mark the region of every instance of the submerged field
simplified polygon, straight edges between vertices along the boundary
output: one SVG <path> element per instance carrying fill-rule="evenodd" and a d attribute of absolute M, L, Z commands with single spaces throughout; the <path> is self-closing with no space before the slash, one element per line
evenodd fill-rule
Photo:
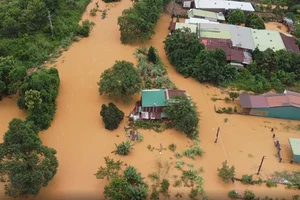
<path fill-rule="evenodd" d="M 56 149 L 59 162 L 59 166 L 57 174 L 47 187 L 42 189 L 40 193 L 35 199 L 94 199 L 98 199 L 102 197 L 105 180 L 97 180 L 94 175 L 100 165 L 104 164 L 103 157 L 108 155 L 113 158 L 120 159 L 130 165 L 137 167 L 144 177 L 154 171 L 156 160 L 166 161 L 175 163 L 176 159 L 173 152 L 166 150 L 160 155 L 158 151 L 149 151 L 147 145 L 157 148 L 162 144 L 165 149 L 172 143 L 177 145 L 177 151 L 183 151 L 192 142 L 183 135 L 174 130 L 170 130 L 159 133 L 152 131 L 144 130 L 140 131 L 144 136 L 144 142 L 136 144 L 131 154 L 126 157 L 115 156 L 112 152 L 115 148 L 114 143 L 119 143 L 126 140 L 123 128 L 126 124 L 125 119 L 118 129 L 112 132 L 104 129 L 99 113 L 102 104 L 110 102 L 105 96 L 99 96 L 97 83 L 102 72 L 112 66 L 116 60 L 123 60 L 138 63 L 133 54 L 136 48 L 142 45 L 124 45 L 120 43 L 117 19 L 125 9 L 131 6 L 131 0 L 124 0 L 120 3 L 114 4 L 107 11 L 107 17 L 103 20 L 100 14 L 92 18 L 87 11 L 82 18 L 92 20 L 96 24 L 90 36 L 74 44 L 58 58 L 54 65 L 58 69 L 61 81 L 57 106 L 57 112 L 50 128 L 39 135 L 45 145 Z M 261 171 L 261 176 L 264 180 L 274 171 L 299 169 L 299 165 L 287 162 L 291 159 L 291 153 L 288 143 L 288 137 L 299 137 L 300 131 L 294 128 L 297 123 L 291 121 L 238 115 L 216 114 L 213 106 L 220 107 L 232 105 L 221 100 L 213 102 L 211 97 L 223 98 L 227 95 L 219 89 L 208 85 L 201 84 L 192 79 L 185 79 L 169 64 L 165 55 L 162 43 L 168 33 L 168 26 L 171 19 L 167 14 L 162 14 L 156 29 L 156 34 L 152 40 L 143 45 L 150 46 L 157 48 L 171 78 L 178 88 L 186 90 L 187 92 L 197 104 L 201 118 L 199 130 L 200 143 L 205 152 L 202 158 L 198 158 L 194 161 L 187 158 L 182 159 L 187 163 L 193 163 L 196 169 L 203 165 L 204 189 L 210 199 L 225 199 L 229 190 L 236 189 L 240 194 L 247 188 L 253 190 L 256 196 L 291 199 L 292 195 L 300 194 L 298 190 L 287 190 L 282 186 L 270 189 L 264 184 L 260 186 L 247 186 L 237 182 L 224 185 L 217 175 L 217 169 L 225 160 L 236 167 L 237 177 L 241 177 L 244 174 L 256 174 L 262 156 L 267 156 Z M 9 121 L 15 117 L 25 118 L 25 113 L 17 108 L 16 98 L 7 98 L 0 102 L 0 134 L 4 134 L 7 129 Z M 279 163 L 275 156 L 276 152 L 270 130 L 272 126 L 282 145 L 283 163 Z M 128 106 L 117 101 L 117 105 L 127 116 L 140 96 L 135 96 L 134 101 Z M 190 189 L 175 188 L 171 187 L 171 200 L 177 192 L 184 193 L 183 199 L 187 199 Z M 218 143 L 214 143 L 217 127 L 221 127 L 221 133 Z M 178 173 L 171 167 L 168 179 L 172 180 L 172 175 Z M 3 194 L 4 185 L 0 184 L 0 194 Z M 99 1 L 100 9 L 104 8 L 104 3 Z M 88 11 L 94 7 L 94 3 L 89 4 Z M 0 195 L 0 200 L 7 200 L 8 198 Z"/>

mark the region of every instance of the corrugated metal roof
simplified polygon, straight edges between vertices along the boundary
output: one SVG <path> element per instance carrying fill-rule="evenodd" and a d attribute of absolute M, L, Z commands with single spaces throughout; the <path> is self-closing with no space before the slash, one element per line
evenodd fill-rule
<path fill-rule="evenodd" d="M 191 8 L 191 1 L 184 1 L 183 3 L 183 7 L 186 8 Z"/>
<path fill-rule="evenodd" d="M 282 39 L 278 31 L 263 30 L 251 29 L 254 43 L 256 48 L 257 47 L 258 47 L 260 51 L 264 51 L 269 48 L 274 50 L 275 51 L 281 50 L 282 49 L 286 49 Z"/>
<path fill-rule="evenodd" d="M 166 101 L 165 93 L 163 89 L 160 89 L 156 90 L 143 90 L 142 93 L 142 107 L 164 106 L 166 105 L 165 102 L 166 104 L 165 99 Z"/>
<path fill-rule="evenodd" d="M 200 37 L 208 38 L 225 39 L 229 39 L 231 38 L 230 33 L 229 26 L 225 24 L 215 24 L 201 23 L 199 24 L 200 28 Z"/>
<path fill-rule="evenodd" d="M 190 19 L 185 19 L 185 23 L 191 24 L 206 23 L 210 23 L 219 24 L 219 22 L 217 22 L 211 21 L 207 19 L 195 18 L 188 18 Z"/>
<path fill-rule="evenodd" d="M 288 36 L 282 33 L 280 33 L 280 35 L 287 50 L 291 52 L 295 52 L 298 53 L 300 52 L 299 49 L 298 45 L 297 45 L 295 40 L 292 36 Z"/>
<path fill-rule="evenodd" d="M 233 46 L 241 48 L 253 50 L 255 49 L 255 45 L 253 39 L 251 28 L 243 27 L 241 26 L 229 25 L 229 27 L 231 38 L 233 45 Z"/>
<path fill-rule="evenodd" d="M 177 22 L 175 26 L 175 29 L 180 29 L 186 27 L 186 28 L 190 28 L 192 33 L 197 33 L 197 25 L 193 24 L 189 24 Z"/>
<path fill-rule="evenodd" d="M 293 153 L 293 155 L 300 155 L 300 139 L 298 138 L 290 138 L 288 139 Z"/>
<path fill-rule="evenodd" d="M 269 108 L 274 107 L 289 106 L 290 105 L 289 98 L 284 94 L 280 94 L 282 95 L 266 96 L 265 97 L 266 100 Z"/>
<path fill-rule="evenodd" d="M 239 9 L 245 11 L 253 12 L 255 11 L 251 3 L 247 2 L 230 1 L 214 0 L 195 0 L 195 7 L 198 9 L 217 9 L 232 10 Z"/>
<path fill-rule="evenodd" d="M 293 20 L 289 18 L 285 17 L 283 19 L 286 23 L 290 24 L 294 24 Z"/>
<path fill-rule="evenodd" d="M 251 102 L 250 99 L 250 95 L 245 93 L 244 94 L 240 94 L 239 97 L 240 104 L 242 108 L 252 108 Z"/>

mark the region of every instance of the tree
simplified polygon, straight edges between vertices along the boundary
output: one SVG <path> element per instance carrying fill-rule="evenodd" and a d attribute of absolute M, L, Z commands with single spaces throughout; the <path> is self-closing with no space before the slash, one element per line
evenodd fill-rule
<path fill-rule="evenodd" d="M 133 67 L 133 63 L 125 61 L 116 61 L 112 68 L 106 70 L 101 74 L 100 78 L 100 82 L 98 82 L 100 95 L 105 94 L 107 94 L 110 99 L 121 99 L 127 103 L 131 102 L 131 96 L 136 93 L 140 92 L 142 88 L 142 80 L 137 69 Z"/>
<path fill-rule="evenodd" d="M 251 200 L 255 199 L 255 195 L 251 190 L 247 190 L 247 188 L 244 193 L 244 199 L 247 200 Z"/>
<path fill-rule="evenodd" d="M 128 166 L 128 168 L 127 166 L 123 173 L 124 175 L 125 180 L 132 185 L 139 185 L 143 183 L 143 176 L 142 178 L 141 173 L 137 173 L 137 172 L 136 168 L 132 166 Z"/>
<path fill-rule="evenodd" d="M 245 26 L 248 27 L 255 29 L 265 29 L 264 21 L 256 14 L 254 13 L 250 13 L 247 17 L 245 22 Z"/>
<path fill-rule="evenodd" d="M 124 118 L 124 113 L 120 110 L 119 110 L 115 104 L 111 103 L 109 103 L 107 107 L 105 104 L 102 104 L 102 107 L 100 112 L 100 116 L 102 116 L 102 119 L 105 125 L 105 128 L 109 130 L 113 130 L 118 128 L 118 126 L 120 123 Z"/>
<path fill-rule="evenodd" d="M 19 90 L 20 96 L 17 103 L 20 109 L 28 109 L 28 115 L 26 120 L 34 122 L 36 126 L 43 130 L 47 129 L 50 125 L 56 111 L 56 98 L 58 94 L 58 90 L 60 82 L 58 72 L 56 68 L 51 68 L 48 70 L 44 69 L 39 71 L 34 72 L 27 76 L 24 80 Z M 39 95 L 34 97 L 37 104 L 29 109 L 28 105 L 30 99 L 30 95 L 34 95 L 32 94 Z M 26 91 L 27 93 L 27 102 L 26 99 Z"/>
<path fill-rule="evenodd" d="M 158 60 L 155 50 L 152 46 L 151 46 L 148 51 L 148 56 L 147 54 L 148 61 L 154 63 L 152 64 L 156 64 Z"/>
<path fill-rule="evenodd" d="M 192 75 L 193 71 L 192 67 L 194 63 L 194 60 L 200 52 L 200 51 L 204 49 L 205 47 L 200 41 L 196 33 L 192 33 L 190 29 L 188 28 L 184 28 L 182 29 L 178 29 L 173 32 L 173 34 L 164 41 L 166 54 L 170 63 L 174 66 L 177 71 L 186 77 L 188 77 Z"/>
<path fill-rule="evenodd" d="M 226 183 L 228 183 L 234 179 L 235 175 L 235 167 L 233 166 L 229 167 L 227 164 L 227 160 L 222 163 L 222 168 L 217 168 L 218 174 L 219 177 Z"/>
<path fill-rule="evenodd" d="M 238 25 L 245 23 L 245 16 L 243 11 L 241 10 L 232 10 L 229 15 L 227 20 L 229 20 L 227 21 L 231 24 Z"/>
<path fill-rule="evenodd" d="M 38 128 L 31 122 L 25 122 L 19 119 L 13 119 L 9 124 L 9 129 L 4 136 L 4 142 L 0 146 L 0 180 L 5 183 L 5 194 L 9 196 L 17 198 L 20 197 L 26 197 L 29 195 L 37 195 L 42 187 L 45 187 L 54 176 L 57 170 L 58 164 L 57 158 L 55 156 L 56 152 L 54 149 L 43 146 L 41 141 L 38 136 Z"/>
<path fill-rule="evenodd" d="M 100 167 L 95 175 L 97 179 L 104 179 L 106 177 L 107 180 L 109 180 L 113 178 L 118 176 L 119 174 L 120 169 L 121 171 L 121 166 L 123 162 L 119 160 L 115 161 L 112 159 L 106 156 L 105 158 L 104 156 L 106 167 L 104 167 L 100 166 Z"/>
<path fill-rule="evenodd" d="M 230 92 L 229 95 L 233 102 L 237 97 L 238 99 L 239 95 L 239 94 L 235 92 Z"/>
<path fill-rule="evenodd" d="M 112 179 L 112 180 L 109 184 L 104 187 L 104 192 L 105 198 L 108 198 L 114 200 L 121 200 L 128 199 L 128 194 L 127 196 L 128 190 L 128 189 L 130 185 L 124 178 L 120 177 L 116 177 Z"/>
<path fill-rule="evenodd" d="M 123 142 L 118 145 L 115 144 L 116 148 L 116 150 L 111 153 L 113 153 L 125 156 L 126 154 L 127 156 L 132 149 L 133 149 L 133 145 L 128 141 L 124 142 Z"/>
<path fill-rule="evenodd" d="M 41 94 L 39 91 L 30 89 L 31 90 L 26 91 L 25 94 L 25 105 L 27 106 L 28 110 L 31 110 L 36 107 L 40 108 L 42 103 Z"/>
<path fill-rule="evenodd" d="M 172 126 L 176 129 L 184 133 L 189 137 L 191 138 L 195 138 L 198 134 L 198 126 L 199 122 L 198 115 L 196 111 L 196 107 L 194 103 L 189 99 L 185 96 L 176 96 L 171 98 L 167 101 L 167 105 L 164 111 L 166 112 L 169 117 L 171 121 Z"/>

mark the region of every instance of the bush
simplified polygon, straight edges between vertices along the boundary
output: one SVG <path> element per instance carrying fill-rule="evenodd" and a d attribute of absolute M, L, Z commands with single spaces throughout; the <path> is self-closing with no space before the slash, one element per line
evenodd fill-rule
<path fill-rule="evenodd" d="M 225 97 L 224 101 L 225 99 L 225 102 L 229 102 L 230 100 L 230 98 L 229 97 Z"/>
<path fill-rule="evenodd" d="M 102 104 L 101 110 L 100 112 L 100 116 L 102 116 L 102 119 L 104 123 L 106 129 L 111 130 L 117 129 L 119 125 L 123 119 L 124 117 L 124 113 L 120 110 L 119 110 L 115 104 L 111 103 L 109 103 L 107 107 L 105 104 Z"/>
<path fill-rule="evenodd" d="M 153 62 L 151 63 L 156 64 L 158 60 L 155 50 L 152 46 L 149 48 L 149 49 L 147 57 L 149 62 Z"/>
<path fill-rule="evenodd" d="M 277 183 L 276 182 L 268 181 L 266 183 L 267 187 L 277 187 Z"/>
<path fill-rule="evenodd" d="M 170 184 L 168 180 L 165 179 L 164 178 L 160 184 L 161 189 L 160 190 L 164 195 L 168 195 L 169 191 L 168 192 Z"/>
<path fill-rule="evenodd" d="M 143 183 L 143 179 L 141 175 L 141 173 L 137 173 L 137 172 L 136 168 L 132 167 L 133 166 L 129 166 L 124 170 L 123 174 L 124 172 L 124 177 L 126 181 L 132 185 L 138 185 Z"/>
<path fill-rule="evenodd" d="M 236 199 L 239 197 L 237 191 L 235 190 L 231 190 L 230 192 L 229 190 L 228 196 L 229 198 Z"/>
<path fill-rule="evenodd" d="M 222 168 L 218 168 L 217 171 L 218 169 L 218 176 L 222 179 L 224 183 L 228 183 L 234 179 L 235 173 L 235 167 L 233 166 L 229 167 L 226 160 L 222 164 Z"/>
<path fill-rule="evenodd" d="M 255 199 L 255 194 L 250 190 L 245 190 L 244 195 L 244 199 L 247 200 L 251 200 Z"/>
<path fill-rule="evenodd" d="M 172 144 L 174 143 L 171 144 L 168 146 L 169 150 L 173 151 L 174 152 L 175 151 L 177 146 L 175 145 L 177 144 Z"/>
<path fill-rule="evenodd" d="M 93 26 L 94 26 L 94 23 L 89 21 L 90 20 L 84 20 L 82 23 L 82 25 L 78 27 L 77 34 L 80 36 L 84 37 L 88 37 L 90 32 L 91 31 Z"/>
<path fill-rule="evenodd" d="M 232 10 L 229 15 L 228 19 L 227 19 L 230 24 L 239 25 L 245 23 L 245 16 L 243 11 L 241 10 Z"/>
<path fill-rule="evenodd" d="M 115 143 L 116 148 L 117 148 L 115 152 L 114 150 L 115 154 L 123 155 L 124 156 L 129 154 L 130 150 L 134 149 L 133 148 L 129 141 L 125 141 L 127 142 L 122 142 L 121 144 L 117 145 Z"/>
<path fill-rule="evenodd" d="M 247 184 L 253 184 L 253 182 L 252 175 L 245 174 L 243 175 L 242 176 L 242 183 Z"/>

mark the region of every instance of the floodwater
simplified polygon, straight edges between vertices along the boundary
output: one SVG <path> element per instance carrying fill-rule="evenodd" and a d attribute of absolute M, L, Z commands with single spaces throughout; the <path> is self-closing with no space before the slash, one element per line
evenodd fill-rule
<path fill-rule="evenodd" d="M 96 25 L 91 33 L 90 37 L 73 44 L 57 61 L 56 66 L 59 71 L 61 82 L 58 99 L 57 112 L 50 128 L 39 135 L 44 144 L 57 150 L 58 154 L 59 166 L 57 174 L 47 187 L 42 189 L 39 195 L 33 199 L 103 199 L 103 188 L 107 182 L 103 180 L 97 180 L 94 175 L 99 167 L 104 164 L 104 155 L 123 160 L 127 164 L 135 166 L 145 177 L 155 169 L 155 162 L 158 158 L 163 161 L 175 162 L 174 154 L 168 150 L 163 151 L 161 155 L 156 150 L 152 152 L 147 149 L 148 144 L 158 149 L 161 143 L 165 149 L 171 142 L 177 145 L 177 152 L 181 152 L 191 143 L 184 135 L 172 130 L 161 133 L 145 130 L 141 131 L 144 136 L 144 141 L 135 145 L 131 154 L 125 157 L 116 156 L 111 153 L 115 148 L 115 144 L 126 140 L 123 128 L 125 121 L 121 124 L 119 129 L 112 131 L 105 130 L 99 114 L 101 105 L 110 102 L 106 97 L 99 95 L 97 83 L 102 72 L 112 66 L 116 60 L 125 60 L 136 63 L 133 53 L 138 45 L 132 46 L 120 44 L 117 17 L 121 15 L 123 9 L 130 7 L 131 0 L 124 0 L 109 9 L 107 19 L 101 19 L 101 14 L 91 18 L 86 12 L 83 18 L 94 21 Z M 217 175 L 217 168 L 221 166 L 223 161 L 228 160 L 229 165 L 235 165 L 238 178 L 245 174 L 256 174 L 262 156 L 267 156 L 262 168 L 260 176 L 264 178 L 274 171 L 286 169 L 290 170 L 299 168 L 299 165 L 287 163 L 291 158 L 287 137 L 298 137 L 300 133 L 290 128 L 296 123 L 288 121 L 237 115 L 216 114 L 213 106 L 219 107 L 236 105 L 231 102 L 227 103 L 220 101 L 212 102 L 211 97 L 224 97 L 220 89 L 207 85 L 200 84 L 192 79 L 185 79 L 170 66 L 164 53 L 162 42 L 168 33 L 167 28 L 171 19 L 168 15 L 162 14 L 156 29 L 156 36 L 145 45 L 152 45 L 157 48 L 172 80 L 181 89 L 185 89 L 197 104 L 199 113 L 201 117 L 200 126 L 200 139 L 205 153 L 203 157 L 192 160 L 184 158 L 187 163 L 192 163 L 197 167 L 204 166 L 204 187 L 206 194 L 212 199 L 225 199 L 229 190 L 236 189 L 240 194 L 247 188 L 253 190 L 257 195 L 290 199 L 292 195 L 300 194 L 297 190 L 286 190 L 282 187 L 269 189 L 265 185 L 257 186 L 245 186 L 237 182 L 226 185 L 222 183 Z M 8 122 L 14 117 L 25 117 L 23 112 L 18 110 L 15 99 L 6 99 L 0 103 L 1 115 L 0 128 L 2 134 L 7 128 Z M 271 126 L 275 128 L 276 135 L 284 146 L 284 163 L 279 163 L 274 155 L 276 152 L 270 131 Z M 171 188 L 171 199 L 175 199 L 174 194 L 184 192 L 184 199 L 188 199 L 188 193 L 191 189 Z M 135 104 L 125 105 L 119 102 L 117 106 L 127 115 Z M 218 143 L 214 143 L 216 131 L 218 127 L 222 128 Z M 164 175 L 172 181 L 171 175 L 179 172 L 175 169 Z M 87 11 L 94 7 L 94 3 L 90 3 Z M 11 198 L 0 196 L 1 200 L 7 200 Z M 100 9 L 104 8 L 104 3 L 100 1 Z M 3 184 L 0 189 L 3 194 Z M 140 98 L 136 95 L 135 101 Z"/>

